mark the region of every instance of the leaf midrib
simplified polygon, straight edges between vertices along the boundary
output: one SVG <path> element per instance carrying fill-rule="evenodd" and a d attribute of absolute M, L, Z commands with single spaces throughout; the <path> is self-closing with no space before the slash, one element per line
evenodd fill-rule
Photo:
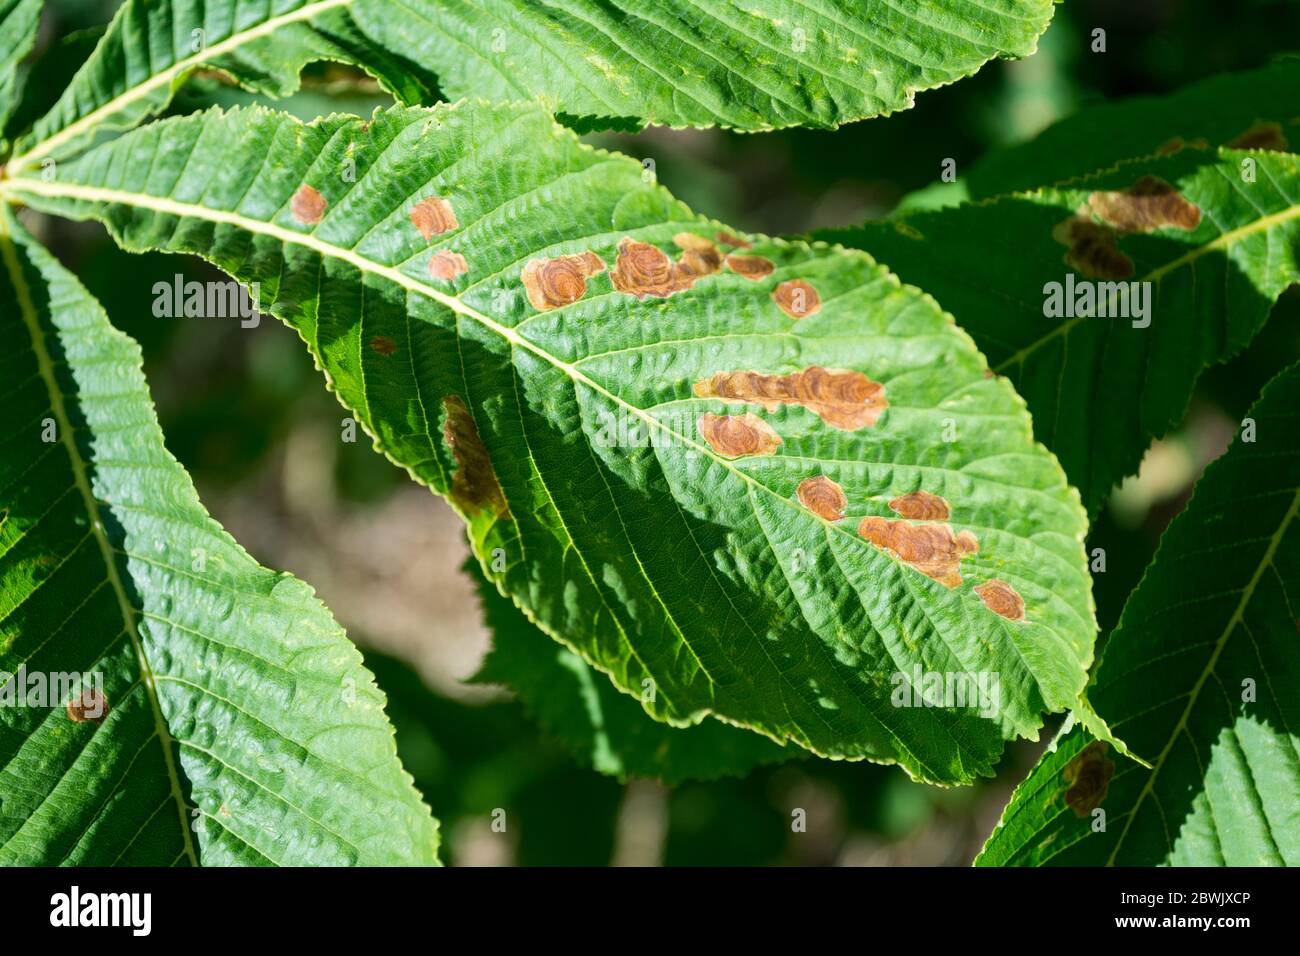
<path fill-rule="evenodd" d="M 180 777 L 173 753 L 173 742 L 158 699 L 154 675 L 141 641 L 135 618 L 135 610 L 128 597 L 119 573 L 111 543 L 107 539 L 94 494 L 87 476 L 87 469 L 74 437 L 75 433 L 54 373 L 54 365 L 47 349 L 37 310 L 19 260 L 6 218 L 12 214 L 6 211 L 0 218 L 0 253 L 19 301 L 19 311 L 28 331 L 41 376 L 49 395 L 59 437 L 69 457 L 76 486 L 81 495 L 90 525 L 106 569 L 106 576 L 116 598 L 125 629 L 131 641 L 155 725 L 156 734 L 162 747 L 172 797 L 176 803 L 184 853 L 196 867 L 198 862 L 192 841 Z"/>
<path fill-rule="evenodd" d="M 265 21 L 247 30 L 235 33 L 223 40 L 175 63 L 141 83 L 129 88 L 40 142 L 23 154 L 10 159 L 8 166 L 12 173 L 19 171 L 87 130 L 92 130 L 104 119 L 118 113 L 127 106 L 143 98 L 183 73 L 273 33 L 284 26 L 310 19 L 329 9 L 351 5 L 355 0 L 317 0 L 296 10 Z"/>

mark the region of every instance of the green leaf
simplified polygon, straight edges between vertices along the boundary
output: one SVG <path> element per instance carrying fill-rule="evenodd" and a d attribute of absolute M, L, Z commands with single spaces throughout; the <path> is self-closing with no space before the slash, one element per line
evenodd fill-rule
<path fill-rule="evenodd" d="M 500 100 L 543 98 L 554 110 L 572 117 L 595 118 L 607 125 L 725 126 L 747 131 L 797 126 L 826 127 L 909 108 L 916 92 L 945 85 L 972 74 L 992 58 L 1032 54 L 1054 11 L 1052 0 L 990 0 L 977 4 L 959 0 L 899 4 L 883 0 L 822 0 L 793 4 L 778 0 L 730 0 L 701 3 L 690 0 L 553 0 L 544 4 L 531 0 L 358 0 L 353 11 L 362 27 L 380 43 L 414 61 L 430 64 L 450 98 L 477 97 Z"/>
<path fill-rule="evenodd" d="M 1300 366 L 1293 366 L 1267 385 L 1230 450 L 1207 468 L 1186 509 L 1169 524 L 1155 558 L 1108 641 L 1088 696 L 1115 731 L 1154 766 L 1150 771 L 1130 761 L 1112 762 L 1104 746 L 1076 727 L 1018 788 L 977 863 L 998 864 L 1295 866 L 1300 863 L 1300 667 L 1295 651 L 1300 618 L 1300 424 Z M 1105 832 L 1093 832 L 1095 806 L 1104 811 Z"/>
<path fill-rule="evenodd" d="M 1165 96 L 1137 97 L 1089 107 L 1051 126 L 1032 141 L 993 153 L 964 176 L 971 196 L 978 199 L 1058 184 L 1140 157 L 1187 148 L 1244 147 L 1292 150 L 1300 143 L 1300 59 L 1290 58 L 1250 72 L 1220 74 Z"/>
<path fill-rule="evenodd" d="M 71 274 L 29 236 L 7 208 L 0 214 L 0 296 L 6 318 L 0 325 L 0 373 L 8 415 L 0 440 L 0 772 L 0 864 L 404 864 L 436 862 L 437 827 L 398 762 L 383 699 L 356 650 L 305 583 L 260 567 L 203 510 L 188 476 L 164 447 L 133 341 L 111 327 L 102 309 Z"/>
<path fill-rule="evenodd" d="M 72 80 L 54 107 L 18 143 L 10 167 L 16 169 L 72 154 L 106 131 L 128 129 L 165 108 L 186 77 L 198 70 L 219 70 L 250 90 L 270 96 L 285 96 L 298 89 L 300 72 L 305 64 L 326 59 L 363 67 L 402 103 L 432 102 L 437 98 L 433 79 L 420 67 L 374 44 L 360 30 L 351 16 L 352 0 L 228 0 L 216 4 L 202 0 L 128 0 L 119 9 L 100 44 Z"/>
<path fill-rule="evenodd" d="M 824 233 L 820 237 L 861 248 L 891 265 L 903 280 L 925 288 L 971 332 L 995 372 L 1007 376 L 1027 399 L 1037 437 L 1055 452 L 1093 514 L 1117 482 L 1135 470 L 1152 437 L 1162 435 L 1181 419 L 1200 371 L 1241 351 L 1261 328 L 1279 294 L 1300 278 L 1300 159 L 1291 154 L 1189 149 L 1168 157 L 1137 160 L 1069 185 Z M 1048 283 L 1082 287 L 1120 278 L 1150 284 L 1147 317 L 1048 316 Z M 1188 219 L 1148 231 L 1110 228 L 1099 212 L 1107 202 L 1132 203 L 1123 193 L 1150 177 L 1175 188 L 1197 211 L 1180 210 Z M 1133 207 L 1180 209 L 1173 194 L 1133 202 Z M 1113 312 L 1124 303 L 1112 289 L 1099 293 Z M 1062 231 L 1086 223 L 1071 242 Z M 1242 181 L 1248 163 L 1255 181 Z"/>
<path fill-rule="evenodd" d="M 827 755 L 899 763 L 918 778 L 957 783 L 991 771 L 1007 736 L 1036 734 L 1043 712 L 1072 708 L 1086 678 L 1095 628 L 1083 551 L 1084 513 L 1053 458 L 1033 442 L 1024 404 L 1005 381 L 990 377 L 974 345 L 932 301 L 858 251 L 729 234 L 657 188 L 634 160 L 586 148 L 535 105 L 464 104 L 456 108 L 379 110 L 369 122 L 337 115 L 308 126 L 269 110 L 217 111 L 147 126 L 59 167 L 56 179 L 10 178 L 0 188 L 49 212 L 102 219 L 125 248 L 197 252 L 260 290 L 263 304 L 300 332 L 335 391 L 388 456 L 456 505 L 469 523 L 472 546 L 494 581 L 539 624 L 636 697 L 653 681 L 653 716 L 682 727 L 712 715 Z M 985 675 L 983 713 L 966 682 L 959 708 L 893 705 L 919 668 L 957 691 L 958 675 Z M 998 616 L 986 600 L 1015 616 L 1016 591 L 1024 602 L 1023 621 Z"/>
<path fill-rule="evenodd" d="M 0 134 L 4 134 L 17 99 L 19 86 L 17 71 L 18 65 L 35 45 L 43 0 L 0 0 Z"/>
<path fill-rule="evenodd" d="M 586 664 L 579 655 L 549 639 L 471 562 L 465 570 L 474 577 L 494 644 L 472 682 L 504 684 L 514 691 L 532 717 L 577 759 L 600 772 L 625 780 L 630 777 L 655 777 L 670 785 L 686 781 L 743 775 L 760 766 L 787 760 L 805 753 L 781 747 L 764 737 L 708 719 L 693 728 L 679 729 L 651 720 L 636 699 L 619 692 L 614 685 Z"/>

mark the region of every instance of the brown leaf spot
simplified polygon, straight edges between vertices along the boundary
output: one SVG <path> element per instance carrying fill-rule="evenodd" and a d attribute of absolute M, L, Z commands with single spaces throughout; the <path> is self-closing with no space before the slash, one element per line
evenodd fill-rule
<path fill-rule="evenodd" d="M 752 242 L 728 232 L 723 231 L 715 233 L 715 240 L 720 244 L 736 248 L 752 248 Z"/>
<path fill-rule="evenodd" d="M 430 258 L 428 265 L 428 271 L 431 277 L 444 281 L 451 281 L 468 271 L 468 265 L 464 256 L 458 253 L 444 250 L 436 253 Z"/>
<path fill-rule="evenodd" d="M 683 252 L 677 263 L 656 246 L 625 237 L 619 243 L 615 267 L 610 276 L 615 290 L 643 298 L 647 296 L 665 297 L 689 288 L 700 278 L 718 271 L 721 266 L 721 256 L 714 245 L 705 238 L 686 233 L 678 233 L 673 241 Z"/>
<path fill-rule="evenodd" d="M 801 481 L 797 488 L 797 498 L 804 507 L 828 521 L 836 521 L 843 518 L 847 503 L 847 499 L 841 487 L 834 481 L 824 476 L 818 476 Z"/>
<path fill-rule="evenodd" d="M 1186 141 L 1180 137 L 1174 137 L 1158 147 L 1156 151 L 1158 155 L 1172 155 L 1185 148 L 1204 149 L 1210 148 L 1208 142 L 1204 139 L 1199 137 Z"/>
<path fill-rule="evenodd" d="M 999 615 L 1013 621 L 1024 621 L 1025 606 L 1023 599 L 1012 586 L 998 579 L 991 579 L 973 589 L 988 609 Z"/>
<path fill-rule="evenodd" d="M 785 313 L 796 320 L 818 313 L 821 304 L 819 295 L 813 286 L 804 280 L 796 279 L 780 283 L 772 294 L 772 298 Z"/>
<path fill-rule="evenodd" d="M 1094 741 L 1086 746 L 1080 753 L 1067 764 L 1062 773 L 1064 780 L 1071 785 L 1065 793 L 1065 801 L 1079 818 L 1087 818 L 1102 802 L 1115 769 L 1114 763 L 1106 757 L 1109 747 L 1105 741 Z"/>
<path fill-rule="evenodd" d="M 98 724 L 102 723 L 109 713 L 109 707 L 105 696 L 99 689 L 87 688 L 66 704 L 66 711 L 70 719 L 77 723 L 92 721 Z"/>
<path fill-rule="evenodd" d="M 508 510 L 504 493 L 495 474 L 488 451 L 482 441 L 473 418 L 463 400 L 457 394 L 443 397 L 443 405 L 446 416 L 443 427 L 443 436 L 458 465 L 452 480 L 449 497 L 464 511 L 475 513 L 489 508 L 497 515 L 504 515 Z"/>
<path fill-rule="evenodd" d="M 772 273 L 774 269 L 774 263 L 769 259 L 759 256 L 728 254 L 725 259 L 725 263 L 730 270 L 743 277 L 752 281 L 759 281 Z"/>
<path fill-rule="evenodd" d="M 574 255 L 565 255 L 550 259 L 533 259 L 526 264 L 520 276 L 531 304 L 541 312 L 573 303 L 581 299 L 586 292 L 588 278 L 605 271 L 606 267 L 602 259 L 592 251 Z"/>
<path fill-rule="evenodd" d="M 892 499 L 889 503 L 889 507 L 902 517 L 917 520 L 947 520 L 951 515 L 949 504 L 943 497 L 922 490 L 918 490 Z"/>
<path fill-rule="evenodd" d="M 291 200 L 290 207 L 293 217 L 299 222 L 305 225 L 314 225 L 320 222 L 327 206 L 327 202 L 320 192 L 309 185 L 303 183 L 294 194 Z"/>
<path fill-rule="evenodd" d="M 390 356 L 397 351 L 397 345 L 391 338 L 384 336 L 374 336 L 370 341 L 369 345 L 372 351 L 382 356 Z"/>
<path fill-rule="evenodd" d="M 1259 122 L 1224 145 L 1230 148 L 1266 150 L 1280 152 L 1288 151 L 1289 143 L 1278 122 Z"/>
<path fill-rule="evenodd" d="M 735 458 L 750 455 L 770 455 L 782 444 L 782 440 L 767 422 L 750 413 L 735 416 L 704 413 L 698 421 L 697 426 L 700 433 L 717 453 L 730 458 Z"/>
<path fill-rule="evenodd" d="M 1061 223 L 1053 229 L 1053 237 L 1068 248 L 1065 258 L 1066 263 L 1086 276 L 1112 280 L 1125 279 L 1134 275 L 1135 267 L 1131 259 L 1117 248 L 1115 232 L 1107 227 L 1083 218 L 1073 218 Z"/>
<path fill-rule="evenodd" d="M 859 533 L 873 544 L 892 553 L 899 559 L 925 575 L 950 588 L 957 587 L 962 581 L 958 565 L 964 556 L 978 552 L 978 542 L 971 532 L 965 530 L 955 534 L 949 524 L 933 524 L 915 525 L 905 520 L 892 520 L 869 515 L 859 524 Z"/>
<path fill-rule="evenodd" d="M 805 370 L 785 375 L 765 374 L 752 371 L 719 372 L 694 384 L 693 391 L 697 397 L 747 402 L 763 405 L 769 412 L 784 404 L 804 406 L 834 428 L 851 431 L 874 425 L 888 406 L 884 386 L 858 371 L 833 371 L 815 365 Z"/>
<path fill-rule="evenodd" d="M 1146 176 L 1124 191 L 1095 191 L 1089 195 L 1088 206 L 1098 217 L 1121 234 L 1148 233 L 1167 227 L 1189 230 L 1196 228 L 1200 221 L 1201 213 L 1198 207 L 1184 198 L 1175 187 L 1155 177 Z"/>
<path fill-rule="evenodd" d="M 690 284 L 687 279 L 692 280 L 721 271 L 722 263 L 722 256 L 713 243 L 707 239 L 691 233 L 680 233 L 674 236 L 674 243 L 683 251 L 676 266 L 680 281 Z"/>
<path fill-rule="evenodd" d="M 457 218 L 448 200 L 435 196 L 429 196 L 412 208 L 409 215 L 411 221 L 419 231 L 425 240 L 459 227 Z"/>

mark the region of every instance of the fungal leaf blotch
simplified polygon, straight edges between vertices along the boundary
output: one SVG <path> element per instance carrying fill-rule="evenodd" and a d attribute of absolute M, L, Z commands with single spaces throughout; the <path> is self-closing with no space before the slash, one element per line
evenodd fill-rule
<path fill-rule="evenodd" d="M 781 282 L 771 296 L 781 310 L 794 319 L 801 319 L 817 313 L 821 306 L 820 298 L 815 288 L 805 280 L 798 279 Z"/>
<path fill-rule="evenodd" d="M 717 272 L 721 266 L 721 256 L 709 240 L 687 233 L 678 233 L 673 241 L 683 253 L 677 262 L 656 246 L 627 237 L 620 240 L 614 269 L 611 275 L 613 286 L 617 291 L 643 298 L 649 296 L 663 298 L 690 288 L 699 278 Z"/>
<path fill-rule="evenodd" d="M 587 281 L 591 276 L 604 272 L 606 268 L 604 261 L 593 252 L 587 251 L 580 254 L 559 256 L 555 258 L 530 260 L 525 266 L 521 274 L 521 279 L 530 302 L 540 312 L 571 304 L 581 299 L 587 291 Z"/>
<path fill-rule="evenodd" d="M 902 517 L 919 520 L 946 520 L 952 515 L 948 502 L 942 497 L 922 490 L 918 490 L 892 499 L 889 503 L 889 507 Z"/>
<path fill-rule="evenodd" d="M 386 336 L 373 336 L 369 343 L 371 350 L 377 354 L 385 357 L 393 355 L 397 350 L 397 346 L 393 339 Z"/>
<path fill-rule="evenodd" d="M 1254 125 L 1224 145 L 1230 148 L 1264 150 L 1278 152 L 1286 152 L 1289 148 L 1289 142 L 1278 122 L 1265 121 Z"/>
<path fill-rule="evenodd" d="M 720 244 L 735 248 L 743 248 L 747 249 L 752 247 L 752 242 L 728 232 L 720 231 L 715 234 L 715 240 Z"/>
<path fill-rule="evenodd" d="M 428 270 L 430 277 L 444 281 L 451 281 L 468 271 L 468 264 L 464 256 L 455 252 L 444 250 L 436 253 L 429 259 Z"/>
<path fill-rule="evenodd" d="M 725 264 L 734 273 L 752 281 L 759 281 L 771 274 L 775 267 L 773 262 L 765 257 L 749 255 L 728 254 L 725 258 Z"/>
<path fill-rule="evenodd" d="M 767 422 L 749 412 L 740 416 L 720 415 L 705 413 L 698 421 L 697 426 L 699 431 L 715 452 L 725 457 L 734 458 L 755 455 L 768 455 L 774 453 L 783 441 Z"/>
<path fill-rule="evenodd" d="M 817 476 L 802 481 L 797 488 L 797 498 L 803 506 L 827 521 L 837 521 L 843 518 L 848 502 L 844 492 L 839 484 L 824 476 Z"/>
<path fill-rule="evenodd" d="M 453 502 L 470 514 L 489 509 L 498 516 L 506 514 L 508 509 L 504 494 L 492 465 L 488 450 L 483 443 L 472 415 L 462 399 L 455 394 L 443 398 L 445 416 L 443 436 L 457 464 L 449 494 Z"/>
<path fill-rule="evenodd" d="M 320 192 L 311 186 L 303 183 L 292 196 L 290 204 L 291 213 L 298 222 L 305 225 L 315 225 L 321 221 L 327 206 L 327 202 Z"/>
<path fill-rule="evenodd" d="M 955 587 L 963 583 L 958 564 L 964 557 L 979 552 L 978 541 L 970 531 L 964 530 L 955 534 L 949 524 L 930 524 L 916 525 L 904 519 L 892 520 L 874 516 L 863 518 L 859 526 L 859 534 L 873 544 L 891 553 L 906 564 L 949 588 Z"/>
<path fill-rule="evenodd" d="M 102 691 L 92 688 L 87 688 L 68 702 L 66 706 L 66 711 L 70 719 L 76 723 L 93 722 L 100 725 L 106 718 L 109 711 L 107 700 Z"/>
<path fill-rule="evenodd" d="M 1194 229 L 1200 224 L 1201 211 L 1196 205 L 1186 200 L 1176 188 L 1156 177 L 1144 176 L 1128 189 L 1121 191 L 1095 191 L 1088 196 L 1088 208 L 1101 220 L 1120 234 L 1149 233 L 1161 228 Z"/>
<path fill-rule="evenodd" d="M 1093 741 L 1068 763 L 1062 772 L 1063 779 L 1070 785 L 1065 794 L 1065 802 L 1078 818 L 1086 818 L 1103 802 L 1116 765 L 1106 756 L 1110 747 L 1105 741 Z"/>
<path fill-rule="evenodd" d="M 1078 272 L 1089 277 L 1112 280 L 1127 279 L 1135 273 L 1134 262 L 1117 247 L 1115 231 L 1088 218 L 1074 217 L 1057 225 L 1053 231 L 1053 238 L 1069 248 L 1065 255 L 1065 262 Z"/>
<path fill-rule="evenodd" d="M 990 579 L 973 589 L 987 608 L 1000 616 L 1013 621 L 1023 621 L 1025 616 L 1025 605 L 1022 597 L 1010 584 L 998 579 Z"/>
<path fill-rule="evenodd" d="M 837 429 L 851 431 L 875 425 L 887 407 L 884 387 L 861 372 L 828 370 L 819 366 L 811 366 L 805 370 L 785 375 L 759 373 L 752 371 L 719 372 L 693 385 L 693 393 L 700 398 L 716 398 L 729 402 L 747 402 L 761 405 L 771 412 L 781 405 L 801 405 Z"/>
<path fill-rule="evenodd" d="M 442 197 L 431 196 L 424 199 L 412 208 L 409 215 L 412 223 L 426 241 L 433 237 L 458 228 L 459 224 L 450 202 Z"/>

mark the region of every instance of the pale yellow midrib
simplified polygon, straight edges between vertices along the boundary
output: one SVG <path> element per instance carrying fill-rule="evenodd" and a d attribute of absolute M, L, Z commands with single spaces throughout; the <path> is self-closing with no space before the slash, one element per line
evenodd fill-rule
<path fill-rule="evenodd" d="M 37 310 L 17 256 L 16 248 L 4 219 L 0 216 L 0 252 L 19 300 L 19 309 L 31 339 L 40 374 L 49 394 L 60 440 L 69 455 L 76 486 L 83 499 L 92 531 L 104 562 L 109 583 L 116 597 L 125 628 L 131 640 L 163 753 L 172 795 L 176 803 L 183 840 L 183 853 L 197 866 L 198 860 L 193 846 L 182 787 L 173 754 L 173 741 L 158 699 L 154 676 L 138 632 L 134 608 L 128 598 L 118 570 L 113 549 L 105 534 L 96 499 L 86 474 L 85 464 L 76 445 L 75 433 L 54 374 L 54 366 L 46 346 Z"/>
<path fill-rule="evenodd" d="M 80 134 L 94 127 L 107 117 L 115 114 L 161 87 L 171 83 L 173 79 L 187 71 L 266 36 L 287 25 L 312 18 L 329 9 L 351 5 L 355 0 L 318 0 L 290 13 L 267 20 L 253 28 L 233 35 L 176 63 L 142 83 L 130 88 L 41 142 L 25 153 L 12 158 L 8 165 L 11 173 L 16 173 Z"/>
<path fill-rule="evenodd" d="M 1154 784 L 1173 745 L 1183 731 L 1201 690 L 1213 671 L 1229 637 L 1243 620 L 1244 613 L 1263 575 L 1270 566 L 1287 528 L 1300 512 L 1300 490 L 1297 490 L 1288 509 L 1271 539 L 1235 610 L 1217 641 L 1211 656 L 1188 697 L 1188 701 L 1177 723 L 1160 753 L 1152 764 L 1153 768 L 1126 819 L 1125 824 L 1107 861 L 1107 866 L 1112 866 L 1141 805 L 1154 788 Z"/>
<path fill-rule="evenodd" d="M 1155 269 L 1138 281 L 1148 281 L 1158 284 L 1164 276 L 1211 252 L 1227 248 L 1249 235 L 1270 229 L 1291 219 L 1300 217 L 1300 204 L 1295 204 L 1220 235 L 1214 239 Z M 1021 363 L 1031 354 L 1055 338 L 1069 333 L 1074 327 L 1090 318 L 1077 316 L 1057 326 L 1051 331 L 1018 351 L 994 367 L 995 371 L 1003 372 Z"/>

